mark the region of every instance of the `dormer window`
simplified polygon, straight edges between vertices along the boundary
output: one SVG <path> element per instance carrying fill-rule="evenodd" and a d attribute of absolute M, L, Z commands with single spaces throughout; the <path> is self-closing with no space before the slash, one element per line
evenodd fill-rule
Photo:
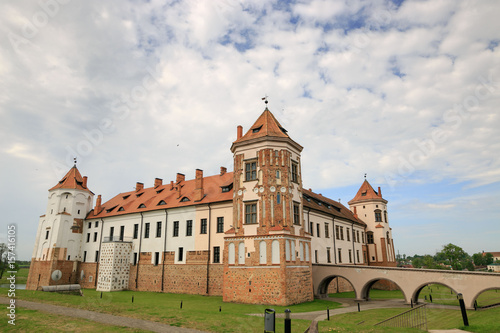
<path fill-rule="evenodd" d="M 128 198 L 129 198 L 130 195 L 126 195 L 122 197 L 124 200 Z"/>
<path fill-rule="evenodd" d="M 287 130 L 282 127 L 280 127 L 280 130 L 285 134 L 287 134 Z"/>
<path fill-rule="evenodd" d="M 166 205 L 166 202 L 163 200 L 162 200 L 157 204 L 160 205 Z"/>
<path fill-rule="evenodd" d="M 136 193 L 136 197 L 140 197 L 144 192 L 142 192 L 137 194 Z"/>
<path fill-rule="evenodd" d="M 109 213 L 114 210 L 117 206 L 114 206 L 106 210 L 106 213 Z"/>
<path fill-rule="evenodd" d="M 223 193 L 228 192 L 233 188 L 233 184 L 232 183 L 227 186 L 222 186 L 221 188 Z"/>
<path fill-rule="evenodd" d="M 156 191 L 157 194 L 161 193 L 164 189 L 161 189 L 159 190 Z"/>
<path fill-rule="evenodd" d="M 262 127 L 262 125 L 258 127 L 257 127 L 253 129 L 252 128 L 252 133 L 258 133 Z"/>
<path fill-rule="evenodd" d="M 367 191 L 365 191 L 361 193 L 362 196 L 366 196 L 367 195 Z"/>
<path fill-rule="evenodd" d="M 140 204 L 138 208 L 146 208 L 145 204 Z"/>
<path fill-rule="evenodd" d="M 117 210 L 120 211 L 124 211 L 124 209 L 125 208 L 121 207 Z"/>
<path fill-rule="evenodd" d="M 187 197 L 183 197 L 180 202 L 187 202 L 191 200 Z"/>

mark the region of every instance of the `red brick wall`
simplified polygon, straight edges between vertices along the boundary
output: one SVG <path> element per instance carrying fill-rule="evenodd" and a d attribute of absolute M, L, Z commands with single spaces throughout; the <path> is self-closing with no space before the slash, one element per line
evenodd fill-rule
<path fill-rule="evenodd" d="M 73 271 L 74 265 L 74 261 L 61 260 L 43 261 L 32 259 L 28 276 L 26 289 L 31 290 L 35 290 L 39 287 L 43 286 L 73 284 L 78 283 L 78 265 L 75 271 Z M 51 275 L 54 270 L 60 270 L 62 274 L 61 278 L 57 281 L 51 280 Z"/>

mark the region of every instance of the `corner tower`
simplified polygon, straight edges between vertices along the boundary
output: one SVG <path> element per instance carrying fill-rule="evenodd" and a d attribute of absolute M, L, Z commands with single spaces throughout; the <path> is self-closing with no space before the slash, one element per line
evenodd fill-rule
<path fill-rule="evenodd" d="M 68 172 L 56 185 L 49 190 L 47 210 L 40 218 L 27 284 L 27 289 L 34 290 L 41 286 L 75 283 L 78 282 L 77 270 L 81 257 L 80 250 L 84 218 L 91 209 L 94 195 L 87 187 L 87 177 L 82 177 L 75 164 Z"/>
<path fill-rule="evenodd" d="M 367 258 L 364 259 L 369 265 L 376 266 L 392 266 L 396 267 L 397 264 L 395 258 L 394 247 L 392 233 L 388 220 L 387 205 L 388 201 L 383 198 L 380 187 L 375 191 L 366 178 L 354 198 L 348 202 L 351 210 L 366 223 L 366 236 Z"/>
<path fill-rule="evenodd" d="M 312 271 L 310 256 L 310 237 L 304 231 L 302 196 L 301 163 L 300 154 L 303 148 L 289 137 L 286 130 L 279 123 L 271 112 L 266 108 L 244 136 L 242 127 L 238 126 L 237 139 L 231 147 L 234 159 L 233 200 L 233 226 L 226 234 L 224 250 L 224 301 L 233 302 L 286 305 L 313 300 Z"/>

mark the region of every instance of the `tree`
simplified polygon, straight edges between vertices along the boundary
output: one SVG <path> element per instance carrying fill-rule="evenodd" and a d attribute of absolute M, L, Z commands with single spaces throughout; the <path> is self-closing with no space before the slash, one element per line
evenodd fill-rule
<path fill-rule="evenodd" d="M 494 258 L 492 254 L 490 253 L 486 253 L 484 256 L 485 260 L 485 264 L 488 265 L 492 264 L 494 260 Z"/>
<path fill-rule="evenodd" d="M 486 259 L 481 252 L 473 254 L 472 258 L 475 265 L 478 266 L 482 266 L 486 265 Z"/>
<path fill-rule="evenodd" d="M 436 263 L 431 255 L 425 255 L 423 259 L 423 263 L 422 263 L 425 268 L 430 269 L 434 269 L 437 267 Z"/>
<path fill-rule="evenodd" d="M 5 270 L 7 262 L 6 261 L 8 247 L 7 246 L 5 243 L 0 243 L 0 279 L 1 279 Z"/>
<path fill-rule="evenodd" d="M 464 265 L 462 265 L 469 256 L 462 248 L 453 244 L 449 243 L 442 248 L 444 249 L 435 255 L 439 258 L 444 258 L 449 261 L 449 265 L 450 264 L 454 270 L 461 270 Z"/>
<path fill-rule="evenodd" d="M 423 260 L 419 257 L 415 257 L 412 261 L 412 266 L 415 268 L 421 268 L 423 264 Z"/>

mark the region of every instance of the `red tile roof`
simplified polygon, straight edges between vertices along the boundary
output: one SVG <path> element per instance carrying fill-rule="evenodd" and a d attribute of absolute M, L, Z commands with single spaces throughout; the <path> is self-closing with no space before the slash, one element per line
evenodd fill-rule
<path fill-rule="evenodd" d="M 65 189 L 77 189 L 87 191 L 93 194 L 86 186 L 85 182 L 75 164 L 68 172 L 56 185 L 49 190 L 60 189 L 58 188 Z"/>
<path fill-rule="evenodd" d="M 310 190 L 303 189 L 302 191 L 305 198 L 303 200 L 303 206 L 312 209 L 318 210 L 327 214 L 353 222 L 361 225 L 366 226 L 364 222 L 356 217 L 351 211 L 339 202 L 333 200 L 323 196 L 315 193 Z M 310 200 L 307 200 L 307 196 L 311 198 Z"/>
<path fill-rule="evenodd" d="M 196 179 L 175 183 L 172 190 L 170 184 L 161 185 L 156 187 L 145 188 L 139 191 L 134 191 L 121 193 L 101 205 L 101 209 L 95 216 L 93 209 L 87 216 L 88 219 L 122 215 L 133 213 L 158 210 L 177 207 L 193 206 L 194 205 L 228 201 L 232 201 L 233 197 L 233 189 L 223 193 L 221 187 L 231 185 L 233 177 L 233 172 L 228 172 L 222 175 L 209 176 L 203 178 L 204 197 L 199 201 L 194 201 L 195 185 Z M 178 191 L 179 187 L 181 194 L 179 198 Z M 182 201 L 183 198 L 187 198 L 187 201 Z"/>
<path fill-rule="evenodd" d="M 363 183 L 354 198 L 347 203 L 350 205 L 359 202 L 376 200 L 381 201 L 382 201 L 386 203 L 388 202 L 386 200 L 382 198 L 381 194 L 375 191 L 366 179 L 365 179 Z"/>

